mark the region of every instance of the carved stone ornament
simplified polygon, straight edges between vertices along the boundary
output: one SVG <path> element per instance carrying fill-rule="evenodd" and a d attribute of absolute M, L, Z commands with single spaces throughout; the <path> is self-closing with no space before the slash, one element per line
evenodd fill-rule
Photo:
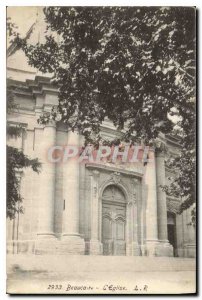
<path fill-rule="evenodd" d="M 133 193 L 133 202 L 136 202 L 137 198 L 137 195 L 135 190 Z"/>
<path fill-rule="evenodd" d="M 111 179 L 115 184 L 119 184 L 121 180 L 121 178 L 120 173 L 116 172 L 115 172 L 111 174 Z"/>
<path fill-rule="evenodd" d="M 96 186 L 94 186 L 94 197 L 96 197 L 97 193 L 98 190 Z"/>
<path fill-rule="evenodd" d="M 127 204 L 129 205 L 127 206 L 132 206 L 136 204 L 136 203 L 137 202 L 132 199 L 130 199 Z"/>
<path fill-rule="evenodd" d="M 128 205 L 132 205 L 136 204 L 137 200 L 137 196 L 135 190 L 132 195 L 131 193 L 130 201 L 129 199 L 128 204 Z"/>
<path fill-rule="evenodd" d="M 131 183 L 135 184 L 133 183 L 138 184 L 139 183 L 139 179 L 135 178 L 132 178 L 131 181 Z"/>
<path fill-rule="evenodd" d="M 99 177 L 100 173 L 99 171 L 95 170 L 93 170 L 92 173 L 94 177 Z"/>

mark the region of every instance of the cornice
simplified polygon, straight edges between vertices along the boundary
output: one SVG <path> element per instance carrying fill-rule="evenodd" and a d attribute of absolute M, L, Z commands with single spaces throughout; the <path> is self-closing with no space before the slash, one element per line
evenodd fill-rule
<path fill-rule="evenodd" d="M 47 77 L 40 76 L 36 76 L 34 80 L 27 79 L 25 82 L 15 80 L 11 79 L 8 79 L 8 84 L 12 90 L 13 87 L 13 93 L 21 95 L 31 96 L 33 97 L 34 96 L 48 94 L 53 94 L 58 95 L 59 90 L 57 86 L 53 85 L 51 82 L 51 78 Z"/>
<path fill-rule="evenodd" d="M 141 179 L 143 177 L 143 173 L 139 172 L 138 172 L 127 170 L 120 168 L 116 167 L 112 167 L 108 165 L 98 164 L 94 163 L 92 164 L 88 163 L 85 165 L 87 169 L 96 169 L 102 171 L 113 172 L 117 173 L 117 172 L 124 175 L 132 177 Z"/>

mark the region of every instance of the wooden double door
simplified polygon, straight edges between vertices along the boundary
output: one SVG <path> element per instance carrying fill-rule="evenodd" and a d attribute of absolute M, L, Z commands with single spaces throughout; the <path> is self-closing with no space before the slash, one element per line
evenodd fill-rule
<path fill-rule="evenodd" d="M 119 190 L 116 186 L 112 186 L 107 188 L 107 190 L 103 193 L 102 206 L 102 235 L 103 251 L 103 255 L 126 255 L 126 238 L 125 240 L 126 232 L 126 207 L 125 198 L 123 194 L 120 189 Z"/>

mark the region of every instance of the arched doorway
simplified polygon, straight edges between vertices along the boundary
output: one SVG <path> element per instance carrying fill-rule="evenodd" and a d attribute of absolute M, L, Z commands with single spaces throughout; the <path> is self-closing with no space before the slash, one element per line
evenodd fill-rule
<path fill-rule="evenodd" d="M 102 231 L 103 255 L 126 255 L 126 214 L 126 202 L 125 197 L 121 189 L 115 185 L 111 185 L 106 187 L 103 193 L 102 198 Z"/>

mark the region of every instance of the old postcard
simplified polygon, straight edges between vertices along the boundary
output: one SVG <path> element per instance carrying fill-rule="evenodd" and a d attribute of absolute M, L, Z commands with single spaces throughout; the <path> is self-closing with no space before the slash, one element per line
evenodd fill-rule
<path fill-rule="evenodd" d="M 8 6 L 7 11 L 7 215 L 7 294 L 179 294 L 196 293 L 196 79 L 196 8 L 190 7 L 74 6 L 17 6 Z"/>

